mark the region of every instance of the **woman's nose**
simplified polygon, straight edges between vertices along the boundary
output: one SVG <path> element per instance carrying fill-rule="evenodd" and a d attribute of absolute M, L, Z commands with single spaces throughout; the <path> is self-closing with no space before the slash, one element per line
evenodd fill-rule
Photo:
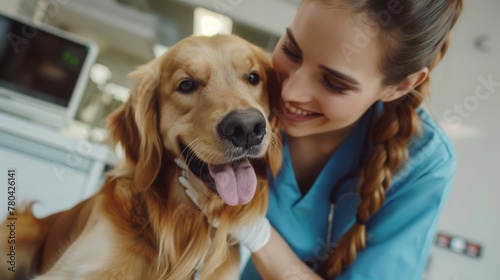
<path fill-rule="evenodd" d="M 311 83 L 308 78 L 307 74 L 304 68 L 298 68 L 297 70 L 289 74 L 288 78 L 283 82 L 282 87 L 282 97 L 285 101 L 305 103 L 313 99 L 313 88 Z"/>

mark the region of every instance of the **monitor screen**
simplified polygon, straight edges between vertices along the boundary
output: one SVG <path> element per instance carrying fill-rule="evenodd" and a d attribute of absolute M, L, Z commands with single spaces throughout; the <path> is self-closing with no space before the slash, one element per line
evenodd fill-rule
<path fill-rule="evenodd" d="M 0 14 L 0 95 L 16 103 L 27 101 L 35 110 L 30 112 L 24 112 L 29 118 L 38 120 L 35 106 L 48 106 L 43 114 L 50 112 L 66 118 L 72 118 L 77 109 L 87 81 L 90 66 L 95 60 L 97 53 L 96 46 L 91 42 L 63 31 L 45 26 L 36 25 L 31 22 L 10 16 Z M 61 126 L 58 120 L 54 120 L 54 124 L 50 123 L 48 125 Z"/>

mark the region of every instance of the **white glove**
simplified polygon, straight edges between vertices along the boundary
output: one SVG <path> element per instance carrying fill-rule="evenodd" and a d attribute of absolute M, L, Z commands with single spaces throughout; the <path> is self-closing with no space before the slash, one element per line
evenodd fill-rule
<path fill-rule="evenodd" d="M 229 230 L 229 234 L 240 243 L 244 245 L 249 250 L 252 252 L 256 252 L 269 242 L 271 234 L 271 226 L 269 220 L 264 216 L 258 218 L 252 222 L 236 228 L 232 226 Z M 177 178 L 184 188 L 186 195 L 190 198 L 193 203 L 197 205 L 200 210 L 206 215 L 206 211 L 205 207 L 208 197 L 204 194 L 198 191 L 201 187 L 205 187 L 199 179 L 190 175 L 189 170 L 184 162 L 178 158 L 173 159 L 178 167 L 182 169 L 182 175 Z M 215 227 L 218 226 L 219 221 L 216 219 L 212 221 L 208 221 Z"/>

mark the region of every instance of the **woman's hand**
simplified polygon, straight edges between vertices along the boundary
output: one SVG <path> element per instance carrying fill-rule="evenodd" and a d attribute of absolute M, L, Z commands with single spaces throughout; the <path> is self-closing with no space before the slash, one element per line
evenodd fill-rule
<path fill-rule="evenodd" d="M 229 234 L 235 239 L 246 247 L 252 252 L 256 252 L 261 248 L 268 243 L 271 235 L 271 226 L 269 220 L 263 215 L 252 222 L 239 227 L 231 227 L 229 230 Z M 192 175 L 184 162 L 178 158 L 174 160 L 178 167 L 182 169 L 182 175 L 177 178 L 184 188 L 186 194 L 199 209 L 206 215 L 206 205 L 209 199 L 209 198 L 205 192 L 198 191 L 205 188 L 204 184 L 196 177 Z M 217 227 L 219 221 L 216 219 L 208 222 L 212 224 L 212 226 Z"/>

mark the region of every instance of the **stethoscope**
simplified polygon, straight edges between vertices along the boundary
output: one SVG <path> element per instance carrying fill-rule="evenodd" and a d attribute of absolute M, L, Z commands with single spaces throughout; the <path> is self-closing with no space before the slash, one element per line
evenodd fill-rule
<path fill-rule="evenodd" d="M 328 246 L 332 247 L 331 240 L 332 236 L 334 215 L 335 209 L 335 205 L 337 202 L 339 189 L 348 181 L 359 177 L 359 173 L 365 162 L 369 147 L 371 134 L 371 129 L 374 119 L 375 112 L 378 111 L 374 107 L 378 104 L 374 104 L 370 109 L 370 114 L 369 118 L 370 125 L 366 135 L 365 136 L 363 142 L 361 153 L 358 159 L 357 166 L 355 171 L 348 174 L 341 178 L 333 187 L 330 196 L 330 207 L 328 217 L 328 228 L 326 242 Z"/>

